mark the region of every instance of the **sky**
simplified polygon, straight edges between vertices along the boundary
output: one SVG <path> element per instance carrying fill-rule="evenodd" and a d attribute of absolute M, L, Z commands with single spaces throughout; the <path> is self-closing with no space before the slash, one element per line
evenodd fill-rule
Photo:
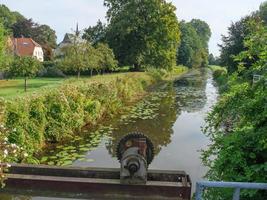
<path fill-rule="evenodd" d="M 96 24 L 98 19 L 105 22 L 106 9 L 103 5 L 103 0 L 18 0 L 0 0 L 0 4 L 4 4 L 9 7 L 13 11 L 18 11 L 27 18 L 31 18 L 36 22 L 49 25 L 55 30 L 58 38 L 58 43 L 62 40 L 66 32 L 72 32 L 75 28 L 78 21 L 80 29 L 83 29 Z M 209 44 L 210 52 L 217 56 L 219 55 L 219 48 L 217 44 L 221 44 L 221 35 L 227 35 L 227 27 L 233 22 L 237 21 L 242 17 L 258 9 L 260 5 L 264 0 L 167 0 L 172 2 L 175 5 L 177 9 L 176 13 L 179 20 L 184 20 L 189 21 L 194 18 L 197 18 L 206 21 L 210 26 L 212 32 L 212 36 Z"/>

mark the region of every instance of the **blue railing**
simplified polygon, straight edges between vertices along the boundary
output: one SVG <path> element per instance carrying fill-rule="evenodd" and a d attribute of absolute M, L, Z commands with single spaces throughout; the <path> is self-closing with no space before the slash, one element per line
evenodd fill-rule
<path fill-rule="evenodd" d="M 196 185 L 196 200 L 202 200 L 202 194 L 204 189 L 207 188 L 234 188 L 233 200 L 239 200 L 240 196 L 240 190 L 243 189 L 250 189 L 263 190 L 267 190 L 267 183 L 253 183 L 235 182 L 214 182 L 204 181 L 202 182 L 197 182 Z"/>

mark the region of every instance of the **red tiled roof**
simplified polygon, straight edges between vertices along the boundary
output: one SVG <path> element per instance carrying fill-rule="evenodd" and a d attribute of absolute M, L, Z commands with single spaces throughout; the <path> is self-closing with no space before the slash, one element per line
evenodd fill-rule
<path fill-rule="evenodd" d="M 13 41 L 15 53 L 19 56 L 32 56 L 33 54 L 35 46 L 36 47 L 42 47 L 32 39 L 30 38 L 14 38 Z"/>

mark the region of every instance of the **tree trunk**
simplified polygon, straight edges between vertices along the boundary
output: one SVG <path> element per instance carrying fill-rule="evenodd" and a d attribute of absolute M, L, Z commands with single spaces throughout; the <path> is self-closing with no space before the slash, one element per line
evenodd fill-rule
<path fill-rule="evenodd" d="M 27 78 L 25 76 L 24 83 L 24 92 L 27 92 Z"/>
<path fill-rule="evenodd" d="M 93 69 L 91 69 L 90 72 L 91 78 L 93 75 Z"/>
<path fill-rule="evenodd" d="M 78 80 L 80 77 L 80 70 L 78 70 Z"/>

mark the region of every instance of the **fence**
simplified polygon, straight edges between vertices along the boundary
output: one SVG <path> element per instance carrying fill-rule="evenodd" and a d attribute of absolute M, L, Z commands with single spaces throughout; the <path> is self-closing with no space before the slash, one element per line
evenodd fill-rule
<path fill-rule="evenodd" d="M 239 200 L 240 196 L 240 190 L 243 189 L 250 189 L 263 190 L 267 190 L 267 183 L 253 183 L 235 182 L 214 182 L 204 181 L 202 182 L 197 182 L 196 187 L 196 200 L 202 200 L 202 194 L 204 189 L 207 188 L 234 188 L 233 200 Z"/>

